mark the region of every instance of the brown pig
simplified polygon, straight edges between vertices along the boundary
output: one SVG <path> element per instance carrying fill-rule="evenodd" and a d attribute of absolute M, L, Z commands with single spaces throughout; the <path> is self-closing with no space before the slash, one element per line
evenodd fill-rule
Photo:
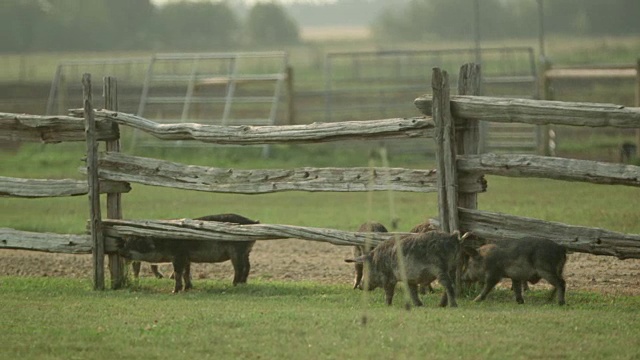
<path fill-rule="evenodd" d="M 385 292 L 387 305 L 391 305 L 397 282 L 403 279 L 402 269 L 408 284 L 411 300 L 415 306 L 423 306 L 418 294 L 418 284 L 428 283 L 437 278 L 446 290 L 440 301 L 440 306 L 457 307 L 451 274 L 455 271 L 456 263 L 461 242 L 467 235 L 462 236 L 457 232 L 450 234 L 442 232 L 432 231 L 425 233 L 408 235 L 398 239 L 390 239 L 379 245 L 369 253 L 354 259 L 346 259 L 345 262 L 366 264 L 364 286 L 365 290 L 372 290 L 378 287 L 383 287 Z"/>
<path fill-rule="evenodd" d="M 377 222 L 370 221 L 365 223 L 361 224 L 357 231 L 360 232 L 388 232 L 385 226 Z M 355 271 L 355 275 L 353 289 L 362 289 L 362 280 L 364 264 L 356 262 L 354 265 Z M 364 254 L 368 253 L 371 249 L 365 249 L 365 246 L 358 245 L 353 247 L 352 253 L 354 259 Z"/>

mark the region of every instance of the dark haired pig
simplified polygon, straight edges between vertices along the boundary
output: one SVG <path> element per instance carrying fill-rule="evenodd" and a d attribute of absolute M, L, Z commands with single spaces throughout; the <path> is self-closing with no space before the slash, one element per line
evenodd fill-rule
<path fill-rule="evenodd" d="M 505 278 L 510 278 L 513 284 L 512 288 L 515 293 L 516 301 L 520 304 L 525 303 L 522 294 L 522 285 L 528 281 L 534 284 L 541 279 L 547 280 L 554 288 L 549 296 L 551 300 L 557 292 L 559 305 L 565 305 L 565 296 L 566 284 L 563 278 L 563 271 L 566 260 L 566 248 L 548 239 L 525 238 L 507 241 L 501 241 L 494 244 L 485 245 L 477 249 L 464 247 L 464 250 L 470 257 L 467 267 L 463 275 L 463 281 L 479 281 L 484 282 L 484 288 L 474 301 L 482 301 L 498 282 Z"/>
<path fill-rule="evenodd" d="M 372 290 L 381 286 L 385 289 L 386 303 L 391 306 L 397 282 L 403 280 L 398 259 L 398 250 L 401 250 L 403 263 L 411 299 L 415 306 L 423 306 L 418 295 L 418 284 L 428 283 L 437 278 L 446 290 L 441 299 L 440 306 L 457 307 L 451 275 L 455 270 L 457 257 L 461 241 L 468 235 L 460 237 L 459 233 L 450 234 L 434 231 L 425 233 L 410 235 L 397 239 L 390 239 L 381 244 L 369 253 L 354 259 L 346 259 L 345 262 L 367 263 L 365 270 L 365 290 Z"/>
<path fill-rule="evenodd" d="M 413 227 L 409 232 L 414 233 L 423 233 L 431 231 L 438 231 L 439 229 L 438 227 L 434 225 L 427 221 L 424 222 L 419 224 Z"/>
<path fill-rule="evenodd" d="M 412 228 L 409 232 L 414 233 L 423 233 L 431 231 L 437 231 L 440 229 L 432 224 L 428 220 L 424 222 L 417 225 Z M 425 284 L 421 284 L 419 288 L 419 294 L 433 293 L 435 292 L 432 286 L 431 287 L 431 282 Z"/>
<path fill-rule="evenodd" d="M 138 261 L 145 261 L 155 263 L 172 262 L 174 268 L 175 282 L 174 293 L 183 290 L 183 279 L 185 291 L 192 288 L 190 269 L 191 262 L 200 263 L 215 263 L 231 260 L 234 270 L 233 285 L 246 283 L 250 269 L 249 255 L 255 241 L 218 241 L 162 239 L 138 237 L 130 237 L 119 244 L 119 254 L 126 258 Z M 193 220 L 224 222 L 244 225 L 249 224 L 258 224 L 258 222 L 236 214 L 221 214 L 201 217 Z"/>
<path fill-rule="evenodd" d="M 385 226 L 377 222 L 371 222 L 373 221 L 361 224 L 357 231 L 360 232 L 388 232 Z M 353 289 L 362 289 L 362 280 L 364 264 L 356 262 L 354 265 L 355 270 L 355 274 L 354 283 Z M 365 249 L 365 246 L 354 246 L 352 252 L 354 259 L 367 253 L 372 249 Z"/>

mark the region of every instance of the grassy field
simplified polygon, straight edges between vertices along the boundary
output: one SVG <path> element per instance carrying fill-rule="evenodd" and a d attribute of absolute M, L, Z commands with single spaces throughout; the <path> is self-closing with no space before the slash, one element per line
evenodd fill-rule
<path fill-rule="evenodd" d="M 177 296 L 167 294 L 152 280 L 144 279 L 133 289 L 122 291 L 93 292 L 88 281 L 54 278 L 9 278 L 0 279 L 1 292 L 0 303 L 6 311 L 3 317 L 3 335 L 0 339 L 0 354 L 4 358 L 41 359 L 111 359 L 120 357 L 140 359 L 177 358 L 261 359 L 449 359 L 453 358 L 472 359 L 630 359 L 637 358 L 638 332 L 640 297 L 598 295 L 590 293 L 572 292 L 565 307 L 546 303 L 544 291 L 530 292 L 527 305 L 517 305 L 507 290 L 496 291 L 485 303 L 474 303 L 462 298 L 457 309 L 437 307 L 437 295 L 426 296 L 425 308 L 403 309 L 403 293 L 398 294 L 392 307 L 385 307 L 378 291 L 368 297 L 363 292 L 353 291 L 346 285 L 319 285 L 312 283 L 270 282 L 255 281 L 246 286 L 232 287 L 227 282 L 203 281 L 197 290 Z"/>
<path fill-rule="evenodd" d="M 640 297 L 570 291 L 564 308 L 546 302 L 543 289 L 526 294 L 527 304 L 518 307 L 508 290 L 496 290 L 485 303 L 472 303 L 467 296 L 460 299 L 458 309 L 438 309 L 438 295 L 426 295 L 425 308 L 404 310 L 401 290 L 391 308 L 385 307 L 380 290 L 369 295 L 352 290 L 349 284 L 328 285 L 309 282 L 283 282 L 257 278 L 246 286 L 232 287 L 227 280 L 199 280 L 195 291 L 175 296 L 167 293 L 167 283 L 143 278 L 124 291 L 91 291 L 91 280 L 48 277 L 0 277 L 0 304 L 6 310 L 1 322 L 4 331 L 0 341 L 0 358 L 59 359 L 133 357 L 139 359 L 189 357 L 235 359 L 365 359 L 465 358 L 482 359 L 522 358 L 597 359 L 636 359 L 637 350 Z M 261 195 L 231 195 L 202 193 L 135 185 L 132 192 L 123 196 L 124 218 L 179 218 L 234 211 L 265 222 L 352 230 L 365 220 L 373 218 L 389 225 L 391 218 L 399 217 L 401 231 L 438 213 L 435 194 L 392 193 L 310 193 L 290 192 Z M 512 179 L 490 176 L 488 192 L 479 196 L 479 208 L 579 225 L 596 226 L 628 233 L 640 233 L 640 214 L 637 209 L 638 188 L 530 179 Z M 259 148 L 156 150 L 143 154 L 186 163 L 239 168 L 315 166 L 355 166 L 380 165 L 380 161 L 365 154 L 342 152 L 335 148 L 275 147 L 271 159 L 261 159 Z M 89 212 L 86 196 L 54 199 L 3 199 L 0 209 L 0 227 L 63 233 L 83 233 Z M 77 177 L 76 168 L 82 165 L 83 144 L 27 145 L 16 154 L 0 154 L 0 173 L 4 176 L 29 177 Z M 432 168 L 432 159 L 422 155 L 390 158 L 391 167 Z"/>

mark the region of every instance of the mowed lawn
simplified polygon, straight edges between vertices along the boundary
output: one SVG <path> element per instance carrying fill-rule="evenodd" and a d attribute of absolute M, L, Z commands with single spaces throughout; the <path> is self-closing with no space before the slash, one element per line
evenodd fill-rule
<path fill-rule="evenodd" d="M 573 291 L 568 295 L 569 305 L 562 307 L 545 301 L 545 291 L 535 290 L 527 294 L 527 305 L 517 305 L 508 290 L 497 290 L 485 303 L 473 303 L 467 298 L 461 299 L 458 308 L 437 308 L 438 295 L 425 295 L 425 307 L 405 310 L 402 291 L 397 295 L 393 307 L 384 306 L 380 289 L 370 294 L 352 290 L 348 284 L 326 285 L 307 283 L 253 281 L 245 286 L 233 287 L 226 281 L 200 281 L 197 289 L 186 294 L 174 295 L 166 293 L 164 283 L 153 279 L 144 279 L 130 290 L 93 292 L 89 280 L 50 278 L 0 278 L 0 303 L 4 309 L 0 354 L 2 358 L 85 359 L 134 358 L 138 359 L 175 358 L 263 359 L 449 359 L 453 358 L 472 359 L 635 359 L 638 355 L 640 297 L 603 295 Z"/>

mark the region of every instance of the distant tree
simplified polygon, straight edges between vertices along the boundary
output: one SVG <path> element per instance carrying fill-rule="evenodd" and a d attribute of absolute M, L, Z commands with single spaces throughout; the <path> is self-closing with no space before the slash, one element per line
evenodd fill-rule
<path fill-rule="evenodd" d="M 267 3 L 262 3 L 258 2 L 250 9 L 246 23 L 247 34 L 251 43 L 259 45 L 279 45 L 294 44 L 300 41 L 299 25 L 293 20 L 282 6 L 273 2 Z"/>
<path fill-rule="evenodd" d="M 156 47 L 166 48 L 176 50 L 206 50 L 227 48 L 233 46 L 239 40 L 238 36 L 241 30 L 240 23 L 236 15 L 230 8 L 226 2 L 218 2 L 214 3 L 208 2 L 181 2 L 169 4 L 160 8 L 157 13 L 150 28 L 156 43 Z"/>
<path fill-rule="evenodd" d="M 115 48 L 126 49 L 137 47 L 148 47 L 149 45 L 144 43 L 147 41 L 148 29 L 155 13 L 155 6 L 148 0 L 108 0 L 107 11 L 107 15 L 114 30 L 112 34 Z"/>
<path fill-rule="evenodd" d="M 46 18 L 37 28 L 38 34 L 37 43 L 39 50 L 103 50 L 113 48 L 113 28 L 110 24 L 106 9 L 105 0 L 89 0 L 74 2 L 66 0 L 48 0 L 40 3 L 47 4 L 45 9 Z"/>
<path fill-rule="evenodd" d="M 34 43 L 37 34 L 36 33 L 37 24 L 43 21 L 45 17 L 44 12 L 36 0 L 18 0 L 13 2 L 5 1 L 0 3 L 0 33 L 3 34 L 3 39 L 0 43 L 0 51 L 5 52 L 21 52 L 35 50 Z"/>
<path fill-rule="evenodd" d="M 470 39 L 475 32 L 474 26 L 475 16 L 473 3 L 468 0 L 410 0 L 405 7 L 389 9 L 376 19 L 371 26 L 375 37 L 385 39 L 400 39 L 414 41 L 437 38 L 442 39 Z M 480 30 L 482 38 L 499 38 L 517 36 L 530 36 L 536 32 L 536 22 L 535 3 L 524 1 L 481 0 L 479 4 L 480 10 Z"/>
<path fill-rule="evenodd" d="M 550 1 L 546 0 L 545 5 L 545 16 L 550 32 L 558 32 L 589 35 L 627 35 L 640 33 L 640 22 L 638 18 L 640 11 L 640 1 L 636 0 L 558 0 Z"/>

